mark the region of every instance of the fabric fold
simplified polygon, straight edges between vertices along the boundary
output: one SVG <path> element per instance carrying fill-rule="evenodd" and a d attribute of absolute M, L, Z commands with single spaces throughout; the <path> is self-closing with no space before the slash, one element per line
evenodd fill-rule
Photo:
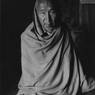
<path fill-rule="evenodd" d="M 42 27 L 39 25 L 40 23 L 37 17 L 37 13 L 34 11 L 35 16 L 35 20 L 26 28 L 25 32 L 22 33 L 21 38 L 21 57 L 22 75 L 18 86 L 19 90 L 17 95 L 77 95 L 78 93 L 90 91 L 90 90 L 95 89 L 95 83 L 93 82 L 92 88 L 90 84 L 88 86 L 88 83 L 84 74 L 82 68 L 80 61 L 77 55 L 76 49 L 75 49 L 73 41 L 71 36 L 70 31 L 68 31 L 67 26 L 64 24 L 62 24 L 61 28 L 59 27 L 51 34 L 45 34 L 45 33 Z"/>

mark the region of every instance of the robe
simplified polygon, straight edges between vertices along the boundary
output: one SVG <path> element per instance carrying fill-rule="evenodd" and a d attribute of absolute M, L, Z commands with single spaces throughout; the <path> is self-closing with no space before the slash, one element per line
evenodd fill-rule
<path fill-rule="evenodd" d="M 72 37 L 67 25 L 63 23 L 60 25 L 62 26 L 56 29 L 50 34 L 49 34 L 45 32 L 44 31 L 41 26 L 36 12 L 36 9 L 34 13 L 35 15 L 34 21 L 26 28 L 26 29 L 21 35 L 21 61 L 22 73 L 20 81 L 18 85 L 19 90 L 17 94 L 18 95 L 82 95 L 83 92 L 88 92 L 94 89 L 95 89 L 95 83 L 93 82 L 92 84 L 90 83 L 86 80 L 86 76 L 84 75 L 80 60 L 79 59 Z"/>

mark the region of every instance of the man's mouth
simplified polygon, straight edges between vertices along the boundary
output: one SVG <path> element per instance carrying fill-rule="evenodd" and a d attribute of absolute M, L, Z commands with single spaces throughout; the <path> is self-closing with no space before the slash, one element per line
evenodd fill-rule
<path fill-rule="evenodd" d="M 55 28 L 48 26 L 50 27 L 44 27 L 44 30 L 48 33 L 52 33 L 54 29 Z"/>
<path fill-rule="evenodd" d="M 49 24 L 44 24 L 43 27 L 45 31 L 49 33 L 53 32 L 54 28 L 54 26 Z"/>
<path fill-rule="evenodd" d="M 49 29 L 53 29 L 53 26 L 51 25 L 45 25 L 45 28 Z"/>

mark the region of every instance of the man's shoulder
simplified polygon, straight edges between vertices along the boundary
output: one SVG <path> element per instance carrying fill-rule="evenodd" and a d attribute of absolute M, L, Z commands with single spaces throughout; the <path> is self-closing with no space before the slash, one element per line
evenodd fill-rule
<path fill-rule="evenodd" d="M 34 25 L 34 23 L 32 21 L 27 27 L 25 30 L 25 31 L 29 31 L 29 30 L 33 29 Z"/>
<path fill-rule="evenodd" d="M 32 21 L 26 28 L 24 32 L 21 33 L 21 38 L 28 34 L 29 36 L 31 32 L 32 35 L 33 30 L 32 32 L 34 25 L 34 23 Z"/>

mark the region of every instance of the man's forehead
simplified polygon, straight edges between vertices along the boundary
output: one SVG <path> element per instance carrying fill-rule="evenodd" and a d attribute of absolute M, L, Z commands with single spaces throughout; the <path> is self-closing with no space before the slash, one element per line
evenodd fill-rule
<path fill-rule="evenodd" d="M 41 2 L 38 6 L 39 11 L 41 9 L 54 9 L 52 4 L 50 3 L 52 2 Z"/>
<path fill-rule="evenodd" d="M 45 3 L 41 3 L 39 6 L 39 8 L 52 8 L 51 4 Z"/>

